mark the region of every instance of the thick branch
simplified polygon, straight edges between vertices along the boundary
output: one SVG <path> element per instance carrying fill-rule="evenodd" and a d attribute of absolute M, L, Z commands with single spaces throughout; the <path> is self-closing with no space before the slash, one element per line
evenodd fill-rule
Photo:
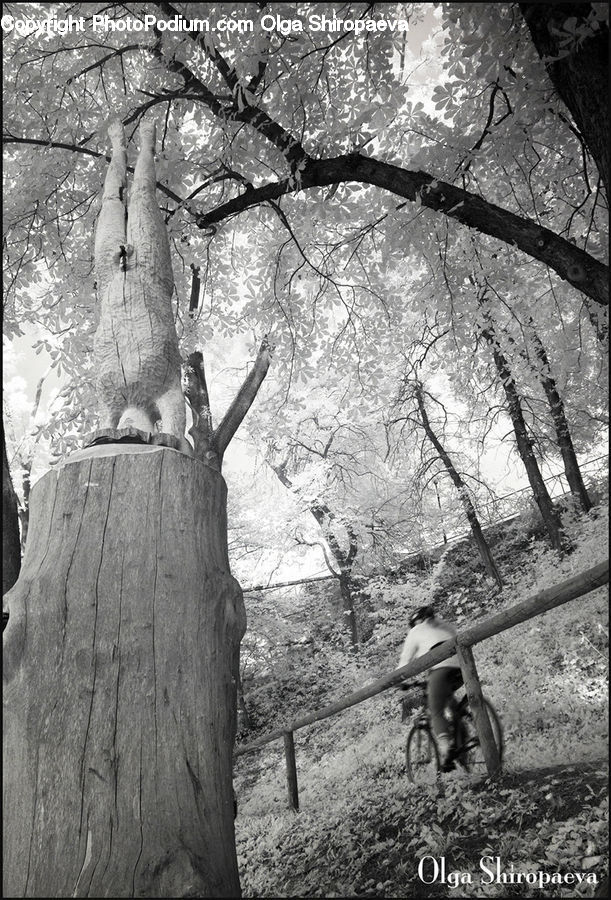
<path fill-rule="evenodd" d="M 209 228 L 232 215 L 298 190 L 347 182 L 373 184 L 401 197 L 441 213 L 467 226 L 517 247 L 528 255 L 555 270 L 560 277 L 599 305 L 608 306 L 608 267 L 568 241 L 551 231 L 460 188 L 435 178 L 427 173 L 410 171 L 375 159 L 354 154 L 326 160 L 310 160 L 298 180 L 292 177 L 247 191 L 197 218 L 199 228 Z M 27 143 L 59 148 L 106 158 L 104 154 L 61 142 L 8 136 L 3 138 L 4 143 Z M 600 336 L 604 336 L 605 326 L 599 319 L 596 308 L 588 303 L 588 310 Z M 157 188 L 180 205 L 184 201 L 165 186 L 158 183 Z"/>
<path fill-rule="evenodd" d="M 271 356 L 271 346 L 266 335 L 261 344 L 257 358 L 253 367 L 246 377 L 236 397 L 213 435 L 214 449 L 218 455 L 219 465 L 222 461 L 224 453 L 238 428 L 251 406 L 266 375 L 269 367 Z"/>
<path fill-rule="evenodd" d="M 254 98 L 247 86 L 241 84 L 234 69 L 230 67 L 217 49 L 211 46 L 203 33 L 192 31 L 185 31 L 214 64 L 232 93 L 232 102 L 230 106 L 223 106 L 221 102 L 187 65 L 172 57 L 168 59 L 158 47 L 150 49 L 163 65 L 183 78 L 186 89 L 195 91 L 199 96 L 190 98 L 203 101 L 216 116 L 225 120 L 243 123 L 251 126 L 283 153 L 293 172 L 299 166 L 311 159 L 296 137 L 272 119 L 265 111 L 254 105 Z M 163 2 L 156 4 L 164 14 L 172 18 L 178 15 L 178 11 L 169 3 Z"/>
<path fill-rule="evenodd" d="M 600 305 L 608 306 L 608 267 L 557 234 L 463 189 L 435 178 L 427 173 L 410 171 L 358 153 L 325 160 L 309 161 L 297 184 L 294 179 L 286 179 L 248 191 L 208 212 L 196 220 L 200 228 L 210 227 L 231 215 L 299 190 L 345 182 L 355 182 L 375 185 L 396 195 L 441 213 L 465 225 L 515 246 L 527 254 L 554 269 L 560 277 Z"/>

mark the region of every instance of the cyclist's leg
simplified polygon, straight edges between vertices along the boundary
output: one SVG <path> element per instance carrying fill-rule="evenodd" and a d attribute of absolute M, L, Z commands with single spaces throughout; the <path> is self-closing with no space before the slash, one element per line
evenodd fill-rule
<path fill-rule="evenodd" d="M 451 690 L 450 696 L 448 698 L 447 705 L 451 712 L 454 719 L 459 707 L 459 702 L 454 694 L 464 683 L 462 673 L 459 667 L 448 667 L 449 676 L 448 677 Z"/>
<path fill-rule="evenodd" d="M 453 683 L 454 668 L 445 667 L 431 668 L 428 678 L 428 704 L 431 717 L 431 725 L 439 747 L 442 765 L 447 762 L 452 750 L 452 738 L 449 732 L 448 723 L 444 715 L 444 710 L 454 690 Z"/>

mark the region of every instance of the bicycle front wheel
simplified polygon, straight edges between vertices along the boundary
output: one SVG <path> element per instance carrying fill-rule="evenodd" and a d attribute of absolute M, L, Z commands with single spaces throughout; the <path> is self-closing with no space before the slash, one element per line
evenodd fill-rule
<path fill-rule="evenodd" d="M 409 780 L 414 783 L 431 783 L 436 780 L 440 767 L 438 747 L 429 729 L 421 726 L 415 725 L 408 734 L 406 746 L 406 769 Z"/>
<path fill-rule="evenodd" d="M 475 774 L 485 775 L 487 770 L 472 714 L 468 706 L 461 716 L 457 728 L 457 737 L 456 760 L 462 768 Z M 501 765 L 503 761 L 504 742 L 501 722 L 492 704 L 484 697 L 484 702 L 491 726 Z"/>

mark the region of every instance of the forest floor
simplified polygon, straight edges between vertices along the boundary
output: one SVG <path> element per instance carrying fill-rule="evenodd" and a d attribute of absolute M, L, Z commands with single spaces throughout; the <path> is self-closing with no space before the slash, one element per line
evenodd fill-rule
<path fill-rule="evenodd" d="M 405 773 L 403 752 L 408 729 L 400 720 L 398 696 L 393 690 L 295 733 L 301 811 L 288 810 L 282 741 L 236 760 L 237 819 L 235 828 L 244 897 L 362 897 L 395 898 L 582 897 L 607 896 L 608 860 L 607 670 L 608 612 L 603 588 L 477 645 L 476 662 L 485 690 L 503 719 L 506 749 L 503 775 L 494 780 L 454 771 L 427 785 L 411 785 Z M 428 576 L 410 576 L 377 594 L 377 623 L 368 642 L 356 656 L 339 647 L 332 651 L 319 647 L 312 660 L 285 674 L 284 692 L 267 685 L 273 700 L 266 708 L 259 688 L 260 727 L 257 734 L 243 735 L 244 743 L 309 709 L 318 708 L 394 668 L 404 631 L 405 607 L 411 608 L 415 597 L 435 596 L 437 609 L 460 624 L 508 606 L 605 558 L 607 541 L 607 508 L 568 525 L 576 549 L 561 562 L 539 538 L 524 540 L 518 526 L 495 547 L 508 581 L 502 595 L 483 600 L 461 553 L 459 566 L 447 558 Z M 467 604 L 475 598 L 479 604 L 475 616 Z M 308 686 L 304 697 L 295 685 Z"/>

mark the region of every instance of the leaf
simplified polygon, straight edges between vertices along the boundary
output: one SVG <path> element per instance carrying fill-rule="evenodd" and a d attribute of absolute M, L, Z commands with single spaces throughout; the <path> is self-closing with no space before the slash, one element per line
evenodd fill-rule
<path fill-rule="evenodd" d="M 599 865 L 602 861 L 603 857 L 599 855 L 594 856 L 588 856 L 581 859 L 580 865 L 582 869 L 589 869 Z"/>

